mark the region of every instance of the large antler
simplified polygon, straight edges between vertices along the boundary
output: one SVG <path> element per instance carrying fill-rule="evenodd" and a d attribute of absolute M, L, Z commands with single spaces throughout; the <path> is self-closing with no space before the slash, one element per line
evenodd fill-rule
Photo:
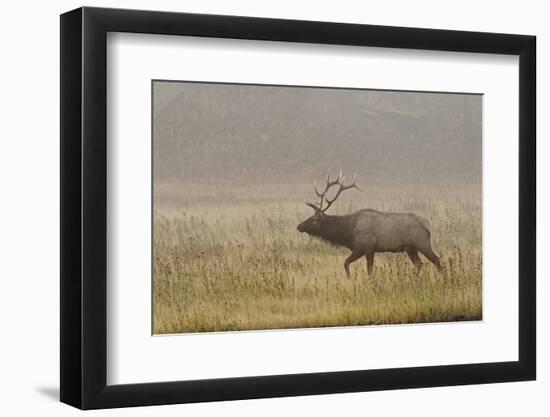
<path fill-rule="evenodd" d="M 318 206 L 307 199 L 305 204 L 317 211 L 324 213 L 336 200 L 343 191 L 353 188 L 363 192 L 356 184 L 357 174 L 354 174 L 354 177 L 352 183 L 348 185 L 344 185 L 345 179 L 343 175 L 341 169 L 337 179 L 333 180 L 330 179 L 330 170 L 328 170 L 327 175 L 325 189 L 321 192 L 318 191 L 316 182 L 314 182 L 314 189 L 316 194 L 320 199 Z M 336 185 L 340 186 L 339 187 L 335 195 L 331 200 L 326 195 L 330 188 Z M 324 202 L 326 202 L 326 207 L 322 207 Z"/>

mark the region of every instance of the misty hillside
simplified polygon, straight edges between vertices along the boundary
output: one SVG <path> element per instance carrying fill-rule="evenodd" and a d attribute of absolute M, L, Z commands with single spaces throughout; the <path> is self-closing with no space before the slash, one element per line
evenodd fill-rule
<path fill-rule="evenodd" d="M 254 86 L 220 84 L 154 82 L 153 106 L 154 175 L 156 181 L 227 181 L 276 182 L 309 181 L 324 174 L 328 168 L 356 171 L 364 178 L 378 182 L 451 182 L 481 183 L 481 95 L 438 94 L 309 88 Z"/>

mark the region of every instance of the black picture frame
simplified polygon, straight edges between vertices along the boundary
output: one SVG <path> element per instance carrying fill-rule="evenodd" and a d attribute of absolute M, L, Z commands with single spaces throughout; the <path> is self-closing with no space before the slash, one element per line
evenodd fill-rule
<path fill-rule="evenodd" d="M 532 36 L 273 19 L 96 8 L 85 7 L 61 14 L 61 310 L 61 401 L 82 409 L 88 409 L 275 397 L 532 380 L 536 377 L 536 118 L 536 38 Z M 108 32 L 120 32 L 345 45 L 517 55 L 519 61 L 519 361 L 385 369 L 264 376 L 120 385 L 107 385 L 107 303 L 107 180 L 106 41 Z"/>

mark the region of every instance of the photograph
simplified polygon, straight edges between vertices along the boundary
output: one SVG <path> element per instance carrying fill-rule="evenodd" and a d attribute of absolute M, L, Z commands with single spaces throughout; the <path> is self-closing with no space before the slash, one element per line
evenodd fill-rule
<path fill-rule="evenodd" d="M 241 6 L 160 10 L 64 5 L 54 31 L 47 11 L 32 21 L 42 34 L 22 34 L 29 47 L 14 42 L 19 72 L 36 68 L 35 62 L 47 48 L 32 47 L 46 39 L 58 49 L 42 77 L 56 82 L 33 83 L 33 98 L 49 103 L 29 122 L 28 95 L 21 94 L 21 82 L 7 83 L 22 111 L 9 144 L 22 145 L 21 152 L 6 152 L 12 195 L 27 198 L 5 206 L 28 213 L 21 222 L 4 215 L 15 232 L 7 240 L 17 267 L 6 276 L 37 276 L 33 293 L 28 279 L 10 279 L 25 284 L 9 294 L 8 311 L 29 316 L 12 322 L 16 353 L 43 340 L 32 366 L 8 368 L 9 383 L 29 380 L 35 391 L 17 390 L 7 403 L 11 409 L 61 407 L 70 413 L 130 407 L 142 415 L 156 405 L 171 415 L 183 410 L 214 410 L 212 415 L 257 415 L 269 401 L 271 414 L 333 414 L 348 410 L 371 410 L 393 415 L 439 415 L 453 400 L 455 415 L 496 414 L 538 415 L 549 387 L 540 383 L 540 373 L 550 373 L 537 359 L 537 345 L 549 335 L 540 328 L 537 282 L 540 234 L 541 166 L 537 143 L 539 87 L 540 37 L 550 33 L 542 14 L 526 7 L 500 11 L 456 9 L 450 14 L 415 5 L 406 13 L 395 13 L 396 6 L 310 7 L 293 2 L 289 9 L 259 11 Z M 52 227 L 34 260 L 25 249 L 33 231 Z M 59 131 L 58 146 L 50 147 L 41 132 L 49 125 Z M 43 166 L 58 173 L 50 178 L 25 167 Z M 55 284 L 43 278 L 48 263 L 56 269 Z M 52 221 L 42 211 L 50 196 Z M 38 139 L 34 148 L 16 135 Z M 27 298 L 40 310 L 20 307 Z M 470 398 L 456 403 L 457 391 Z M 22 166 L 15 154 L 27 158 Z"/>
<path fill-rule="evenodd" d="M 181 80 L 152 80 L 153 238 L 152 247 L 153 335 L 210 332 L 476 321 L 482 320 L 482 106 L 483 94 L 298 86 L 197 82 Z"/>

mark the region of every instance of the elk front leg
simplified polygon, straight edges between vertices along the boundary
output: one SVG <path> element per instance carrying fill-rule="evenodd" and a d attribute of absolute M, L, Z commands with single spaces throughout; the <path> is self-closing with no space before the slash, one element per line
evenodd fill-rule
<path fill-rule="evenodd" d="M 367 251 L 365 254 L 365 255 L 367 262 L 367 270 L 369 275 L 372 275 L 374 264 L 374 251 Z"/>
<path fill-rule="evenodd" d="M 363 253 L 359 252 L 354 252 L 344 261 L 344 266 L 347 278 L 351 279 L 349 268 L 349 265 L 353 262 L 354 262 L 363 256 Z"/>

